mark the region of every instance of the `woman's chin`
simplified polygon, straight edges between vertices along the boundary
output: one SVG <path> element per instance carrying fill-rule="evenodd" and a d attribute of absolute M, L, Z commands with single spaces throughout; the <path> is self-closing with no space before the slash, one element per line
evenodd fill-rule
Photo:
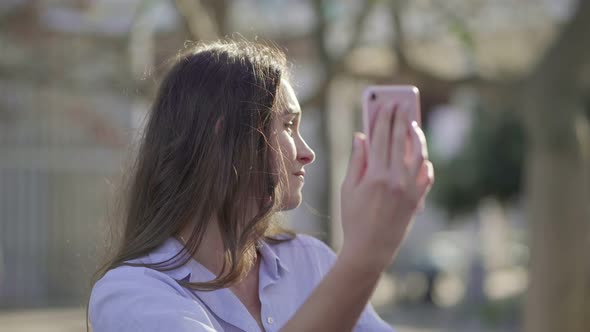
<path fill-rule="evenodd" d="M 302 200 L 302 195 L 300 191 L 289 196 L 284 202 L 282 210 L 285 211 L 291 210 L 296 208 L 301 204 Z"/>

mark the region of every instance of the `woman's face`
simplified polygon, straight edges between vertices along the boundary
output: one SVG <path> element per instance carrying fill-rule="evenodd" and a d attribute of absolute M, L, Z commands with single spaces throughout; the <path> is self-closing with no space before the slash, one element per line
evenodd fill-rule
<path fill-rule="evenodd" d="M 315 158 L 315 154 L 300 135 L 299 128 L 301 117 L 301 109 L 292 87 L 288 82 L 283 80 L 281 90 L 284 106 L 279 111 L 279 115 L 274 119 L 273 126 L 274 131 L 277 135 L 277 140 L 281 151 L 282 159 L 286 171 L 285 178 L 285 187 L 283 191 L 281 199 L 285 210 L 289 210 L 299 206 L 302 200 L 302 189 L 304 182 L 305 171 L 304 166 L 313 162 Z"/>

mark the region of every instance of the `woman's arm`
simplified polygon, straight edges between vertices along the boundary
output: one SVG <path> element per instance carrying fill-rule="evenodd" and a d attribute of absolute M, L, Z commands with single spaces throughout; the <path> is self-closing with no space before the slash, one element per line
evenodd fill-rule
<path fill-rule="evenodd" d="M 281 330 L 282 332 L 297 331 L 351 331 L 358 320 L 376 286 L 383 268 L 377 265 L 359 264 L 362 258 L 353 256 L 342 252 L 338 257 L 332 268 L 314 291 L 293 317 Z"/>
<path fill-rule="evenodd" d="M 423 133 L 415 124 L 409 125 L 404 110 L 398 110 L 394 117 L 394 105 L 389 105 L 378 113 L 371 146 L 367 144 L 364 135 L 355 135 L 353 155 L 341 190 L 343 231 L 344 235 L 343 248 L 332 268 L 306 301 L 281 330 L 285 332 L 306 331 L 351 331 L 354 327 L 375 288 L 381 272 L 391 263 L 416 212 L 419 203 L 425 196 L 434 180 L 432 165 L 427 158 L 426 142 Z"/>

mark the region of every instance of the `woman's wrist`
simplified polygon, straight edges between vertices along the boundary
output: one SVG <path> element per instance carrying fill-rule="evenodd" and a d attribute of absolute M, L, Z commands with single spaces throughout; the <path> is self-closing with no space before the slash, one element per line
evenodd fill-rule
<path fill-rule="evenodd" d="M 362 250 L 358 248 L 353 248 L 352 246 L 344 244 L 339 254 L 338 259 L 351 269 L 357 271 L 365 273 L 369 275 L 380 275 L 383 271 L 390 263 L 391 259 L 384 257 L 383 253 L 376 250 Z"/>

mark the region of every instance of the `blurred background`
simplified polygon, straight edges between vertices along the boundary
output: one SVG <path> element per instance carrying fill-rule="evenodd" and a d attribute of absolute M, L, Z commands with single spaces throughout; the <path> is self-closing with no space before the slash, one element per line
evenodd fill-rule
<path fill-rule="evenodd" d="M 229 36 L 272 43 L 284 50 L 292 64 L 293 80 L 303 111 L 302 133 L 316 152 L 317 160 L 308 170 L 303 206 L 287 214 L 287 223 L 294 229 L 317 236 L 337 250 L 341 243 L 339 191 L 350 153 L 352 132 L 360 129 L 360 97 L 362 89 L 369 84 L 412 84 L 420 87 L 423 123 L 437 179 L 424 211 L 420 213 L 394 264 L 384 275 L 372 299 L 379 314 L 401 332 L 454 331 L 590 331 L 590 34 L 590 2 L 569 0 L 342 0 L 1 0 L 0 5 L 0 331 L 83 331 L 90 276 L 101 254 L 117 181 L 154 95 L 165 62 L 189 41 L 208 40 Z"/>

